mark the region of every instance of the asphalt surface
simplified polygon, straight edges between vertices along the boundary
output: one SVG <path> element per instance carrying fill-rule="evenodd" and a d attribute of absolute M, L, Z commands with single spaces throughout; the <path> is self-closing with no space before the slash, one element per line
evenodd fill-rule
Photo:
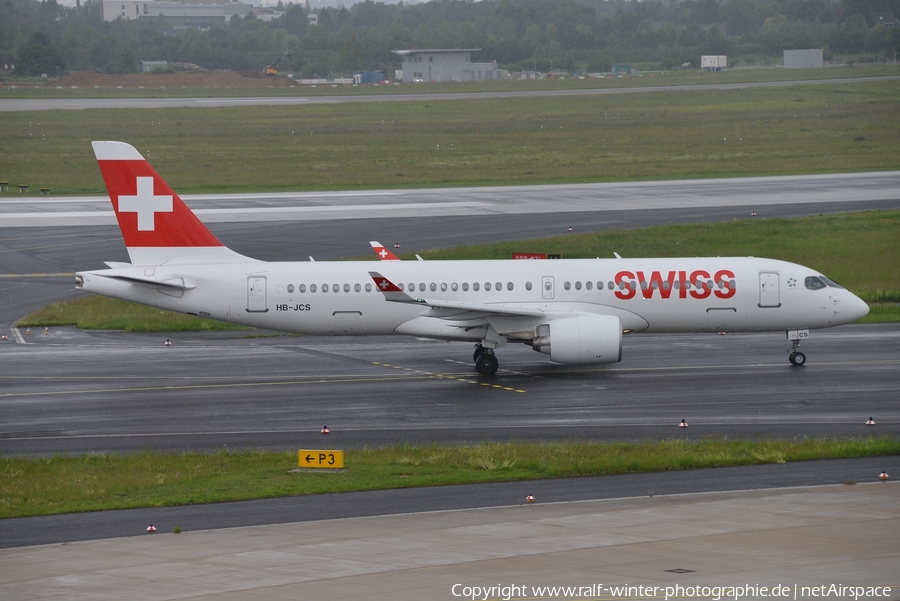
<path fill-rule="evenodd" d="M 816 331 L 802 344 L 809 361 L 801 369 L 788 364 L 784 334 L 629 335 L 625 339 L 622 363 L 608 366 L 557 366 L 523 344 L 499 348 L 500 371 L 492 377 L 479 376 L 471 363 L 472 345 L 421 340 L 406 337 L 332 338 L 280 336 L 247 339 L 242 335 L 171 334 L 173 347 L 163 347 L 167 334 L 84 333 L 69 327 L 18 335 L 28 344 L 0 344 L 4 373 L 0 395 L 0 455 L 156 450 L 293 449 L 322 444 L 321 426 L 331 429 L 327 444 L 347 448 L 400 443 L 585 440 L 610 441 L 709 437 L 748 438 L 900 434 L 900 324 L 871 324 Z M 876 418 L 877 428 L 864 426 L 869 416 Z M 687 420 L 689 430 L 676 428 L 681 419 Z"/>
<path fill-rule="evenodd" d="M 93 109 L 150 109 L 154 108 L 276 105 L 335 104 L 378 102 L 431 101 L 494 98 L 594 95 L 658 92 L 669 93 L 676 91 L 743 89 L 748 88 L 832 84 L 836 82 L 848 83 L 862 81 L 898 80 L 897 76 L 851 78 L 742 83 L 717 83 L 694 85 L 648 86 L 643 87 L 532 91 L 465 92 L 430 94 L 417 93 L 317 96 L 303 96 L 304 88 L 296 87 L 297 97 L 179 98 L 130 98 L 112 99 L 106 98 L 84 99 L 0 99 L 0 111 L 76 110 Z"/>
<path fill-rule="evenodd" d="M 877 482 L 880 472 L 900 473 L 900 457 L 850 459 L 734 467 L 699 470 L 454 486 L 301 496 L 189 506 L 110 511 L 0 520 L 0 548 L 5 548 L 141 535 L 151 522 L 161 532 L 172 532 L 176 526 L 188 531 L 357 517 L 524 505 L 526 495 L 533 495 L 542 503 L 656 496 L 719 491 L 735 491 L 834 484 Z"/>
<path fill-rule="evenodd" d="M 789 366 L 782 334 L 627 336 L 621 365 L 580 368 L 552 365 L 524 345 L 500 351 L 501 371 L 491 380 L 475 375 L 469 346 L 404 338 L 344 339 L 286 337 L 244 338 L 241 334 L 160 336 L 81 332 L 68 328 L 13 334 L 11 323 L 52 300 L 75 297 L 70 273 L 128 259 L 117 228 L 104 225 L 59 226 L 52 221 L 60 206 L 46 206 L 46 224 L 30 217 L 30 227 L 0 227 L 0 326 L 12 339 L 0 344 L 0 455 L 109 451 L 295 448 L 321 442 L 320 427 L 329 424 L 329 446 L 353 447 L 401 442 L 454 442 L 492 440 L 637 440 L 708 436 L 742 438 L 898 434 L 900 415 L 897 404 L 900 327 L 890 325 L 848 326 L 814 333 L 803 348 L 810 360 L 802 369 Z M 378 219 L 338 212 L 324 219 L 308 220 L 299 215 L 287 221 L 245 221 L 254 206 L 271 206 L 272 199 L 196 200 L 219 214 L 210 226 L 222 242 L 244 254 L 267 260 L 326 259 L 369 254 L 367 241 L 400 242 L 404 251 L 564 233 L 574 223 L 576 232 L 749 217 L 790 216 L 900 207 L 900 195 L 886 174 L 874 174 L 872 187 L 863 179 L 773 179 L 754 189 L 754 182 L 731 182 L 704 197 L 684 189 L 686 203 L 665 208 L 666 183 L 605 189 L 618 204 L 591 203 L 598 191 L 590 187 L 565 188 L 563 198 L 584 210 L 564 213 L 533 209 L 432 216 L 425 207 L 404 218 Z M 148 517 L 139 513 L 120 524 L 105 514 L 0 521 L 0 540 L 20 545 L 120 535 Z M 300 519 L 307 509 L 245 509 L 194 525 L 189 516 L 217 512 L 215 505 L 172 515 L 184 527 L 225 527 L 253 515 L 270 523 Z M 360 497 L 357 507 L 419 512 L 445 496 L 434 489 L 404 491 L 405 501 Z M 810 484 L 868 478 L 872 469 L 895 469 L 891 460 L 876 460 L 826 478 L 824 463 L 808 464 Z M 578 478 L 569 489 L 548 484 L 559 499 L 598 498 L 598 485 Z M 362 513 L 341 501 L 323 502 L 329 518 Z M 522 483 L 488 501 L 463 493 L 474 505 L 521 497 Z M 708 490 L 704 475 L 675 479 L 689 490 Z M 740 475 L 737 489 L 767 486 L 765 474 L 760 482 Z M 422 196 L 422 204 L 457 202 L 447 190 L 439 198 Z M 489 191 L 491 196 L 515 198 L 523 189 Z M 640 476 L 651 482 L 668 482 L 664 474 Z M 282 198 L 276 208 L 307 205 Z M 229 216 L 221 208 L 247 208 Z M 675 427 L 682 418 L 690 423 L 688 430 Z M 165 337 L 173 337 L 174 347 L 162 347 Z M 871 414 L 879 425 L 863 425 Z"/>

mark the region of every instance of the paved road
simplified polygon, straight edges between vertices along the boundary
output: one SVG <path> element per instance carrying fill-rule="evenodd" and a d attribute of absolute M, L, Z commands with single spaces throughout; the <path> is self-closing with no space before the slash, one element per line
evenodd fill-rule
<path fill-rule="evenodd" d="M 466 92 L 431 94 L 416 93 L 318 96 L 302 96 L 306 88 L 296 88 L 297 96 L 289 97 L 180 98 L 150 98 L 22 99 L 0 99 L 0 111 L 80 110 L 89 109 L 147 109 L 181 107 L 194 107 L 198 108 L 230 106 L 332 104 L 371 102 L 392 102 L 458 100 L 493 98 L 600 95 L 615 94 L 704 90 L 717 90 L 806 85 L 815 85 L 869 81 L 896 80 L 899 76 L 870 77 L 743 83 L 721 83 L 693 85 L 650 86 L 642 87 L 531 91 Z"/>

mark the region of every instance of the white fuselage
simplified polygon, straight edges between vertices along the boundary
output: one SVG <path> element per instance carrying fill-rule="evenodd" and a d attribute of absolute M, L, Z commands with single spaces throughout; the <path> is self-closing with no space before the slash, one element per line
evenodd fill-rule
<path fill-rule="evenodd" d="M 278 331 L 320 335 L 370 335 L 400 333 L 444 339 L 481 341 L 484 337 L 485 323 L 473 314 L 470 328 L 463 327 L 466 315 L 445 321 L 429 307 L 387 301 L 375 287 L 369 272 L 374 267 L 411 297 L 535 309 L 547 317 L 519 316 L 492 319 L 492 325 L 502 334 L 529 331 L 547 320 L 574 314 L 617 315 L 625 332 L 764 331 L 823 328 L 852 322 L 868 313 L 868 307 L 852 293 L 838 286 L 806 282 L 821 275 L 809 268 L 784 261 L 747 257 L 733 258 L 674 258 L 628 259 L 344 262 L 257 262 L 143 267 L 82 272 L 84 290 L 184 313 Z M 136 282 L 105 276 L 131 271 L 148 281 Z M 155 287 L 151 281 L 178 282 L 181 287 Z"/>

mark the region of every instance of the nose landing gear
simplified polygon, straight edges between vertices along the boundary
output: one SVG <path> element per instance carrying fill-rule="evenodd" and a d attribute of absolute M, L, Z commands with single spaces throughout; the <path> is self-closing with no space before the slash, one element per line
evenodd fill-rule
<path fill-rule="evenodd" d="M 788 338 L 791 340 L 791 348 L 787 351 L 789 354 L 789 360 L 792 365 L 797 367 L 805 365 L 806 357 L 804 353 L 798 350 L 799 345 L 801 340 L 809 337 L 809 330 L 793 330 L 786 333 Z"/>

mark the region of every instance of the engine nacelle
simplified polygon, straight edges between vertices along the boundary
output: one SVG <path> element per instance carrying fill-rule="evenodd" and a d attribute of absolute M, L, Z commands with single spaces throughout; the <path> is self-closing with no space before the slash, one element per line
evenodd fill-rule
<path fill-rule="evenodd" d="M 548 354 L 553 361 L 566 364 L 602 363 L 616 363 L 621 360 L 623 331 L 619 317 L 609 315 L 579 314 L 571 317 L 555 319 L 549 323 L 540 325 L 535 332 L 535 336 L 529 343 L 535 351 Z"/>

